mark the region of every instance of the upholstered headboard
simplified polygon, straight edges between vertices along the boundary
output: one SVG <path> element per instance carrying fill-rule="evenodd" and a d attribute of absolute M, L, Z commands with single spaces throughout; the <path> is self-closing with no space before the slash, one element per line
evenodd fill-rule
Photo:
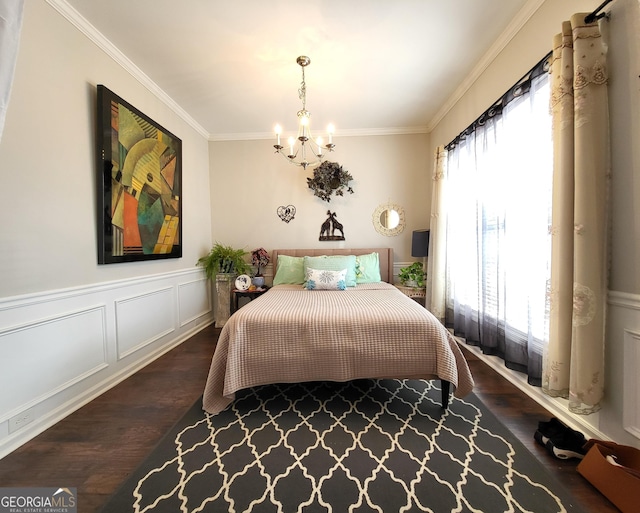
<path fill-rule="evenodd" d="M 336 248 L 330 249 L 325 249 L 317 248 L 315 249 L 278 249 L 272 251 L 272 263 L 277 270 L 277 259 L 279 254 L 291 256 L 310 256 L 333 255 L 362 255 L 377 252 L 379 257 L 381 280 L 392 284 L 393 280 L 393 248 L 372 248 L 340 249 Z"/>

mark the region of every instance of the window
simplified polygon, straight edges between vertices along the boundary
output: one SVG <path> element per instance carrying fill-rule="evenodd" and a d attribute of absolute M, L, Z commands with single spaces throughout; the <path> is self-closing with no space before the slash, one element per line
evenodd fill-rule
<path fill-rule="evenodd" d="M 553 154 L 551 116 L 549 111 L 550 83 L 543 61 L 495 106 L 449 145 L 444 202 L 447 222 L 446 322 L 470 343 L 479 345 L 485 352 L 503 357 L 508 367 L 528 373 L 530 383 L 540 385 L 542 352 L 547 326 L 546 321 L 547 287 L 550 265 L 550 238 L 548 233 L 551 215 Z"/>

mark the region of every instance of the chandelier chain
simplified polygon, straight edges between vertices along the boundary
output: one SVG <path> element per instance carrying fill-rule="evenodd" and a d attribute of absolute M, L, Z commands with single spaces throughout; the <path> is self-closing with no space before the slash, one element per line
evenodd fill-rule
<path fill-rule="evenodd" d="M 299 90 L 298 88 L 298 92 L 299 98 L 302 102 L 302 112 L 306 112 L 306 90 L 305 71 L 304 67 L 300 67 L 302 68 L 302 79 Z"/>
<path fill-rule="evenodd" d="M 311 63 L 310 59 L 306 56 L 299 56 L 296 62 L 300 65 L 302 73 L 302 79 L 298 92 L 298 96 L 302 103 L 302 109 L 297 112 L 299 123 L 297 139 L 289 136 L 287 150 L 281 142 L 281 134 L 282 130 L 280 125 L 276 125 L 276 143 L 274 146 L 276 153 L 280 153 L 284 157 L 291 163 L 295 165 L 300 166 L 304 169 L 308 167 L 314 167 L 320 164 L 325 157 L 323 149 L 327 152 L 333 152 L 335 145 L 332 140 L 334 128 L 331 124 L 327 127 L 328 143 L 324 143 L 321 137 L 314 139 L 311 133 L 310 120 L 311 113 L 306 110 L 306 88 L 305 67 Z M 307 160 L 307 150 L 312 158 L 311 162 Z"/>

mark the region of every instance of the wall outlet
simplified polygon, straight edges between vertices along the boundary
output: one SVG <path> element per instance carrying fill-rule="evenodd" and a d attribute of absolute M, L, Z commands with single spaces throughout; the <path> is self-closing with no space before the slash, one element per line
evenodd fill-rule
<path fill-rule="evenodd" d="M 34 420 L 33 409 L 28 409 L 9 419 L 9 433 L 12 433 L 22 428 Z"/>

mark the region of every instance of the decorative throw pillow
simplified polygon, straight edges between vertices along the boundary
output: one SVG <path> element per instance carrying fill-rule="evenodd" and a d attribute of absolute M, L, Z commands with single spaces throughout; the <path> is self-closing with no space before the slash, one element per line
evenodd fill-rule
<path fill-rule="evenodd" d="M 360 255 L 356 256 L 356 283 L 376 283 L 381 281 L 379 258 L 379 255 L 376 251 L 370 254 Z"/>
<path fill-rule="evenodd" d="M 304 257 L 296 257 L 285 255 L 278 255 L 276 274 L 273 280 L 273 285 L 290 284 L 304 284 L 305 279 L 304 268 Z"/>
<path fill-rule="evenodd" d="M 346 288 L 345 278 L 347 273 L 347 268 L 339 271 L 322 270 L 307 268 L 306 282 L 305 287 L 309 290 L 345 290 Z"/>
<path fill-rule="evenodd" d="M 338 271 L 344 269 L 348 270 L 347 271 L 345 282 L 347 287 L 352 287 L 356 285 L 356 259 L 355 255 L 324 255 L 322 256 L 305 256 L 304 260 L 305 276 L 307 268 L 322 270 Z"/>

